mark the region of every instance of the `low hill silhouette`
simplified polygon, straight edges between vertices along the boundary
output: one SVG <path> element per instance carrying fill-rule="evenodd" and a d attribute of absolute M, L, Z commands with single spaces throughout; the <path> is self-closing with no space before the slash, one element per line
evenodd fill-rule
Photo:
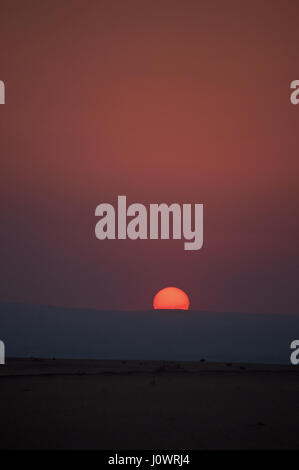
<path fill-rule="evenodd" d="M 202 359 L 220 362 L 289 363 L 291 341 L 299 338 L 299 316 L 283 314 L 279 315 L 262 314 L 228 313 L 168 310 L 142 311 L 110 311 L 75 308 L 68 308 L 5 302 L 0 302 L 0 339 L 6 343 L 6 355 L 12 357 L 41 357 L 74 358 L 177 360 L 197 361 Z"/>

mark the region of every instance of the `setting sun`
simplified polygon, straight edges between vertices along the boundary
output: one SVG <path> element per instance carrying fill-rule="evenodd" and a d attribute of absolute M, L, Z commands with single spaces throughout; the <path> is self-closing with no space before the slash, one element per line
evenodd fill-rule
<path fill-rule="evenodd" d="M 153 305 L 154 309 L 177 309 L 188 310 L 190 303 L 189 299 L 186 293 L 182 290 L 178 288 L 174 287 L 166 287 L 158 292 L 155 296 L 153 301 Z"/>

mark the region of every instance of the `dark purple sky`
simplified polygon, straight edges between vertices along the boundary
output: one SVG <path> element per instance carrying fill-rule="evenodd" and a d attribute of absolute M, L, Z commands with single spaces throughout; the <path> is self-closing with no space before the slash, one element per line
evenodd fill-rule
<path fill-rule="evenodd" d="M 160 1 L 56 1 L 2 0 L 0 17 L 1 77 L 6 86 L 6 104 L 0 107 L 1 183 L 1 232 L 0 299 L 34 303 L 116 309 L 150 309 L 154 293 L 168 285 L 180 287 L 189 294 L 192 309 L 284 313 L 298 313 L 298 190 L 299 106 L 290 104 L 290 81 L 298 79 L 299 1 Z M 95 207 L 102 202 L 116 203 L 117 195 L 126 194 L 130 203 L 204 203 L 204 248 L 198 252 L 184 251 L 182 241 L 99 241 L 94 237 Z"/>

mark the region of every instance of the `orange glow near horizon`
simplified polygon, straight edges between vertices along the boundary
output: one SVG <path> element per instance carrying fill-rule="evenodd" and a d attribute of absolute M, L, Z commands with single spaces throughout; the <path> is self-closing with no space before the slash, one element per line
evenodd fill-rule
<path fill-rule="evenodd" d="M 177 309 L 188 310 L 190 303 L 189 299 L 186 293 L 180 289 L 175 287 L 166 287 L 158 292 L 155 296 L 153 301 L 153 305 L 154 309 Z"/>

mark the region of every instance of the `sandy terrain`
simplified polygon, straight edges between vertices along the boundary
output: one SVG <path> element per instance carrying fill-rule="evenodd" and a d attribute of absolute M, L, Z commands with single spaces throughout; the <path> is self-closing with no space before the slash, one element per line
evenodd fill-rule
<path fill-rule="evenodd" d="M 190 363 L 147 361 L 121 361 L 10 359 L 5 366 L 0 366 L 0 448 L 5 449 L 232 449 L 264 449 L 299 448 L 299 367 L 258 365 Z"/>

